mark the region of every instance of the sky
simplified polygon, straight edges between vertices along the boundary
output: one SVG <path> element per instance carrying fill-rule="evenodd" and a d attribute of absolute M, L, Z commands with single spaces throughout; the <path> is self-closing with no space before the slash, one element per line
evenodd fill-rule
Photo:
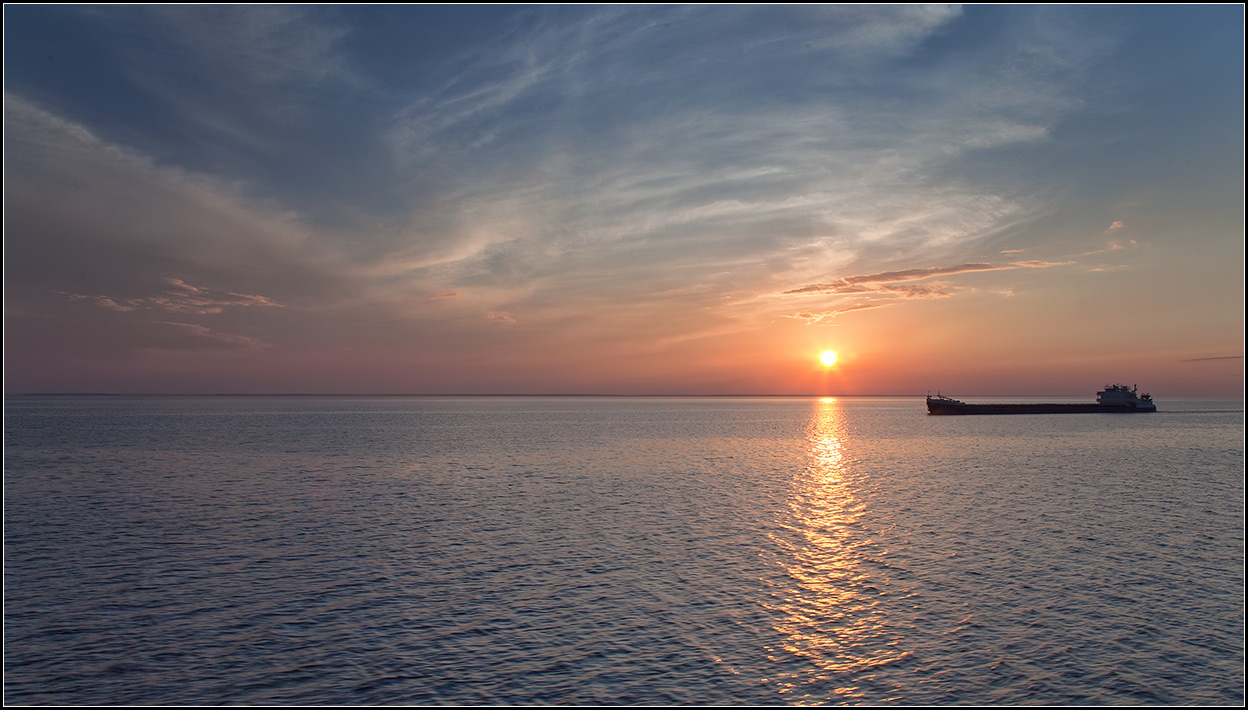
<path fill-rule="evenodd" d="M 109 6 L 5 5 L 4 14 L 4 380 L 6 393 L 706 394 L 1048 394 L 1088 398 L 1108 382 L 1135 384 L 1155 396 L 1241 397 L 1244 389 L 1244 11 L 1242 6 L 775 6 L 679 5 L 425 6 Z"/>

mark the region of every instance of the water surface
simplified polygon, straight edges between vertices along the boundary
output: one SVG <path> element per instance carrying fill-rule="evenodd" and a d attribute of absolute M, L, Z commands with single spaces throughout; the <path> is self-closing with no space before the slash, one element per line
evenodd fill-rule
<path fill-rule="evenodd" d="M 1244 690 L 1243 406 L 1238 402 L 1161 402 L 1158 414 L 928 417 L 921 398 L 658 398 L 30 397 L 5 400 L 5 702 L 27 704 L 343 703 L 486 704 L 1229 704 L 1242 702 Z"/>

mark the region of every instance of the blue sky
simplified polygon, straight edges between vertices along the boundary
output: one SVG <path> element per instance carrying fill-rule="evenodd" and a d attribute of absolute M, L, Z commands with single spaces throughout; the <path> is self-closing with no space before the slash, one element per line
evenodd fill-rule
<path fill-rule="evenodd" d="M 986 391 L 1089 393 L 1107 378 L 1136 377 L 1180 393 L 1242 392 L 1243 294 L 1243 11 L 1241 6 L 154 6 L 5 6 L 6 387 L 11 391 L 658 392 L 806 392 L 814 385 L 810 353 L 829 347 L 845 352 L 835 386 L 847 392 Z"/>

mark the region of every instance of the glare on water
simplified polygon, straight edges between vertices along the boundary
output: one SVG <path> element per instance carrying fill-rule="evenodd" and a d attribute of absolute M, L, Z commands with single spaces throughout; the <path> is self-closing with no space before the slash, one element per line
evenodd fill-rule
<path fill-rule="evenodd" d="M 861 523 L 868 504 L 855 494 L 856 476 L 848 450 L 850 443 L 841 403 L 831 397 L 813 401 L 806 433 L 807 465 L 796 471 L 789 503 L 792 519 L 785 527 L 792 536 L 771 535 L 773 541 L 782 549 L 790 583 L 768 607 L 784 615 L 774 628 L 784 639 L 776 650 L 806 660 L 800 670 L 783 672 L 777 681 L 781 695 L 796 703 L 814 700 L 826 685 L 837 698 L 861 697 L 857 681 L 865 671 L 905 657 L 898 637 L 886 628 L 878 599 L 888 582 L 869 568 L 870 532 Z"/>

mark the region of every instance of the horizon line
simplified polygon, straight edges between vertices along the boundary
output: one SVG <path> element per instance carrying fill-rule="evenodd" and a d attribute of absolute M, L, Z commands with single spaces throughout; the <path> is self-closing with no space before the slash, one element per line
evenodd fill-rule
<path fill-rule="evenodd" d="M 500 393 L 496 392 L 478 393 L 409 393 L 297 392 L 289 393 L 233 392 L 215 393 L 191 392 L 158 393 L 144 392 L 28 392 L 24 393 L 5 393 L 4 397 L 64 396 L 99 397 L 284 397 L 517 397 L 714 397 L 917 397 L 926 395 L 909 393 L 897 394 L 863 394 L 769 393 L 641 393 L 637 394 L 619 393 Z"/>
<path fill-rule="evenodd" d="M 895 398 L 914 398 L 930 396 L 930 392 L 924 394 L 910 393 L 875 393 L 871 394 L 813 393 L 645 393 L 636 394 L 616 393 L 429 393 L 299 392 L 292 393 L 236 392 L 213 393 L 191 392 L 156 393 L 150 392 L 37 392 L 13 393 L 5 392 L 4 398 L 17 397 L 387 397 L 482 397 L 499 398 L 504 397 L 565 398 L 826 398 L 830 397 Z M 983 394 L 958 394 L 962 397 L 1082 397 L 1082 394 L 987 393 Z M 1172 394 L 1167 396 L 1222 399 L 1235 396 L 1221 395 L 1217 396 Z M 1242 391 L 1237 398 L 1244 399 L 1246 394 Z"/>

